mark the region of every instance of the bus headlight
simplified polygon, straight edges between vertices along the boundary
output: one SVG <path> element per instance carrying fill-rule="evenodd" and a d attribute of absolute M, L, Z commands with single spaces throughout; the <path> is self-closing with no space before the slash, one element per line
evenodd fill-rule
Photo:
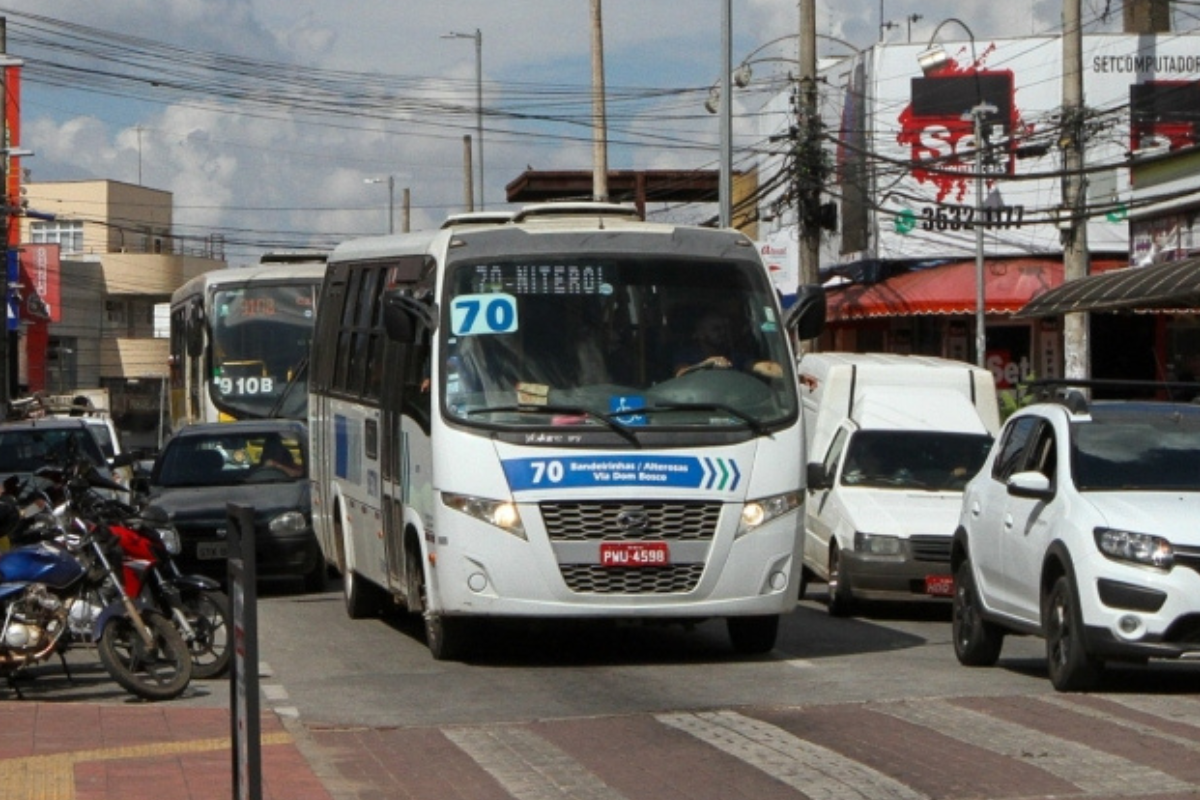
<path fill-rule="evenodd" d="M 786 492 L 781 494 L 765 498 L 749 501 L 744 505 L 735 538 L 738 538 L 771 521 L 799 508 L 802 502 L 802 495 L 798 492 Z"/>
<path fill-rule="evenodd" d="M 450 493 L 442 493 L 442 501 L 448 507 L 496 527 L 522 539 L 527 539 L 517 506 L 512 501 L 501 501 Z"/>
<path fill-rule="evenodd" d="M 298 534 L 307 530 L 308 524 L 304 514 L 298 511 L 289 511 L 272 518 L 267 526 L 271 534 L 284 535 Z"/>

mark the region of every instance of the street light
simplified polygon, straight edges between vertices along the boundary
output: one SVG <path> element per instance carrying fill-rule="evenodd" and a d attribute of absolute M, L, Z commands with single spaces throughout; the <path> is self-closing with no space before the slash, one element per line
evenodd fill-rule
<path fill-rule="evenodd" d="M 968 26 L 960 20 L 952 17 L 943 21 L 935 28 L 925 51 L 918 55 L 918 62 L 924 74 L 928 76 L 936 73 L 951 59 L 940 45 L 934 45 L 937 34 L 946 23 L 954 22 L 966 32 L 970 41 L 972 57 L 972 68 L 976 77 L 977 103 L 964 114 L 962 118 L 973 122 L 976 164 L 975 173 L 975 193 L 976 197 L 974 229 L 975 233 L 976 327 L 975 335 L 976 363 L 981 367 L 986 367 L 986 303 L 984 257 L 984 194 L 983 120 L 985 116 L 997 114 L 997 107 L 983 99 L 981 85 L 978 78 L 978 62 L 974 35 Z"/>
<path fill-rule="evenodd" d="M 386 183 L 388 188 L 388 223 L 387 227 L 389 235 L 394 233 L 394 176 L 390 175 L 385 178 L 377 177 L 363 179 L 365 184 L 381 184 Z"/>
<path fill-rule="evenodd" d="M 730 92 L 722 92 L 723 81 L 719 79 L 710 88 L 704 107 L 711 114 L 721 113 L 721 179 L 719 187 L 720 223 L 723 228 L 732 224 L 732 100 Z M 724 71 L 730 78 L 729 84 L 738 88 L 744 88 L 748 86 L 753 76 L 752 64 L 768 62 L 780 62 L 799 65 L 799 61 L 793 58 L 778 56 L 754 57 L 768 47 L 786 40 L 798 38 L 798 34 L 787 34 L 767 41 L 749 53 L 736 68 L 732 68 L 730 61 L 725 60 Z M 861 55 L 861 49 L 842 39 L 817 33 L 817 37 L 842 45 Z M 723 28 L 726 32 L 729 28 L 729 21 L 726 17 Z"/>
<path fill-rule="evenodd" d="M 477 190 L 478 200 L 478 210 L 484 210 L 484 174 L 482 104 L 482 32 L 477 28 L 472 34 L 457 32 L 452 32 L 441 35 L 443 39 L 472 39 L 475 45 L 476 67 L 476 138 L 478 186 Z"/>

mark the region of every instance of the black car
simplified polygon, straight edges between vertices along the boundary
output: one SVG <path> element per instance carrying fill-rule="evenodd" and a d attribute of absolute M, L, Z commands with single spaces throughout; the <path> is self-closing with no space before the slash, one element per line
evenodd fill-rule
<path fill-rule="evenodd" d="M 304 423 L 291 420 L 261 420 L 190 425 L 176 433 L 157 457 L 148 484 L 149 500 L 169 513 L 182 538 L 183 552 L 177 561 L 185 571 L 203 574 L 224 582 L 227 577 L 227 503 L 254 507 L 255 558 L 258 576 L 270 578 L 291 576 L 303 578 L 306 590 L 319 591 L 325 587 L 326 569 L 312 527 L 310 493 L 307 465 L 308 437 Z"/>
<path fill-rule="evenodd" d="M 125 459 L 107 458 L 93 428 L 81 418 L 46 416 L 0 423 L 0 483 L 19 485 L 30 480 L 36 471 L 44 467 L 66 466 L 81 457 L 92 465 L 101 478 L 125 485 L 126 481 L 114 473 L 115 469 L 128 463 Z M 109 490 L 100 490 L 108 496 L 114 493 Z"/>

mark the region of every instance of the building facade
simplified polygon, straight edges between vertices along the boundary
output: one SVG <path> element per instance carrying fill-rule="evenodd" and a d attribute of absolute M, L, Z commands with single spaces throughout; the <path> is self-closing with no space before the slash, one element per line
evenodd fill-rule
<path fill-rule="evenodd" d="M 165 312 L 155 312 L 169 302 L 172 292 L 192 277 L 226 265 L 218 242 L 191 244 L 173 235 L 173 198 L 170 192 L 113 181 L 27 183 L 24 188 L 29 211 L 20 220 L 22 277 L 17 287 L 21 316 L 17 350 L 19 361 L 18 390 L 59 395 L 81 389 L 106 388 L 113 416 L 131 446 L 154 445 L 168 368 L 168 344 Z"/>

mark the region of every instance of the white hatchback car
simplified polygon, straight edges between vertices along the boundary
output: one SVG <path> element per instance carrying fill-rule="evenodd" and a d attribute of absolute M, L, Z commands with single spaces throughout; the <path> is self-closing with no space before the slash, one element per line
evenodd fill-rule
<path fill-rule="evenodd" d="M 1060 691 L 1077 691 L 1095 685 L 1106 660 L 1200 659 L 1200 489 L 1200 405 L 1146 401 L 1099 401 L 1089 404 L 1076 392 L 1061 401 L 1043 402 L 1021 409 L 1007 420 L 980 472 L 967 486 L 952 552 L 954 576 L 953 637 L 957 659 L 966 666 L 991 666 L 998 660 L 1005 633 L 1032 634 L 1045 638 L 1050 681 Z"/>

